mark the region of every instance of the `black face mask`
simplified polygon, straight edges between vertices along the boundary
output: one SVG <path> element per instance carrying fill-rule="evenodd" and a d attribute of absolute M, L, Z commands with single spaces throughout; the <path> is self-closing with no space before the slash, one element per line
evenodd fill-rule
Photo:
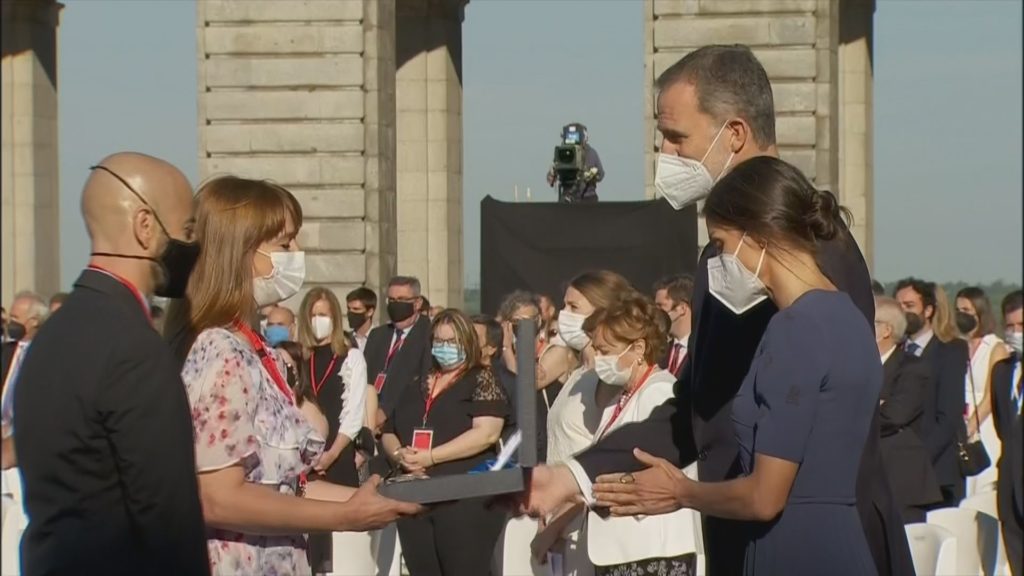
<path fill-rule="evenodd" d="M 365 325 L 369 318 L 368 313 L 361 313 L 349 312 L 347 315 L 347 319 L 349 326 L 352 331 L 357 331 Z"/>
<path fill-rule="evenodd" d="M 161 269 L 163 275 L 153 293 L 157 296 L 176 299 L 184 296 L 188 281 L 200 253 L 200 246 L 194 242 L 184 242 L 171 237 L 155 210 L 142 196 L 119 175 L 104 166 L 95 166 L 91 169 L 101 169 L 115 177 L 147 207 L 151 210 L 157 223 L 168 238 L 168 242 L 159 258 L 145 256 L 100 252 L 93 252 L 91 256 L 98 256 L 142 260 L 146 260 L 156 263 Z"/>
<path fill-rule="evenodd" d="M 961 311 L 957 311 L 955 317 L 955 322 L 960 333 L 964 335 L 970 335 L 976 328 L 978 324 L 976 318 L 972 315 Z"/>
<path fill-rule="evenodd" d="M 905 314 L 907 322 L 906 333 L 909 336 L 915 335 L 923 329 L 924 325 L 924 320 L 919 314 L 911 312 Z"/>
<path fill-rule="evenodd" d="M 18 322 L 11 320 L 7 325 L 7 336 L 13 341 L 19 341 L 25 337 L 26 333 L 26 329 L 24 325 Z"/>
<path fill-rule="evenodd" d="M 413 302 L 404 302 L 392 301 L 387 303 L 387 312 L 391 321 L 396 323 L 405 321 L 413 315 L 415 311 Z"/>

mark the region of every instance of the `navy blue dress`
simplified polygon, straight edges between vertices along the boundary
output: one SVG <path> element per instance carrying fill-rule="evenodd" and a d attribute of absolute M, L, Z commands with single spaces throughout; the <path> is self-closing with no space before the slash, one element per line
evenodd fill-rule
<path fill-rule="evenodd" d="M 744 574 L 800 576 L 804 575 L 863 576 L 877 573 L 855 505 L 855 485 L 861 455 L 884 377 L 874 335 L 861 312 L 845 293 L 814 290 L 802 295 L 792 306 L 773 315 L 733 406 L 733 419 L 740 448 L 740 461 L 747 475 L 753 470 L 755 452 L 800 464 L 785 509 L 773 522 L 750 522 Z"/>

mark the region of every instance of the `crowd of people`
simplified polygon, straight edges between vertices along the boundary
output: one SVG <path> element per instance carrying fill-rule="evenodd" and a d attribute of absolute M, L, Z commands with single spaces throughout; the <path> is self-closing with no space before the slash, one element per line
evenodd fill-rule
<path fill-rule="evenodd" d="M 908 277 L 889 296 L 873 281 L 848 228 L 849 212 L 776 153 L 771 87 L 760 62 L 743 46 L 710 46 L 686 55 L 659 79 L 658 123 L 664 139 L 655 186 L 676 207 L 702 200 L 710 240 L 693 275 L 672 275 L 651 286 L 635 286 L 614 270 L 568 271 L 563 295 L 512 291 L 492 317 L 429 304 L 416 277 L 395 276 L 379 296 L 365 286 L 340 296 L 325 287 L 308 287 L 295 310 L 284 305 L 303 291 L 306 259 L 297 241 L 303 210 L 291 191 L 267 181 L 225 176 L 207 181 L 194 196 L 186 178 L 169 163 L 137 153 L 115 153 L 94 166 L 83 190 L 82 211 L 92 244 L 90 262 L 70 293 L 48 301 L 30 292 L 17 294 L 3 323 L 3 465 L 5 482 L 19 482 L 28 522 L 20 547 L 24 574 L 321 574 L 347 560 L 333 556 L 330 533 L 395 527 L 410 576 L 488 575 L 501 531 L 517 512 L 538 518 L 533 558 L 572 575 L 694 574 L 701 553 L 708 574 L 914 574 L 903 524 L 922 522 L 929 510 L 954 506 L 972 494 L 996 491 L 1003 537 L 1013 575 L 1022 574 L 1021 371 L 1022 292 L 1014 291 L 995 308 L 980 288 L 962 289 L 952 300 L 934 283 Z M 542 460 L 513 510 L 480 497 L 426 506 L 386 499 L 377 490 L 383 478 L 464 475 L 491 461 L 516 428 L 518 354 L 531 347 L 536 356 L 537 447 Z M 527 320 L 539 326 L 535 342 L 517 341 L 517 324 Z M 153 296 L 170 299 L 166 313 L 154 314 Z"/>

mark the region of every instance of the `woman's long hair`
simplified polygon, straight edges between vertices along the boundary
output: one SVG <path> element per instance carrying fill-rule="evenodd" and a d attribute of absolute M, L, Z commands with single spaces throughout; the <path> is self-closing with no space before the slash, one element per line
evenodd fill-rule
<path fill-rule="evenodd" d="M 255 253 L 261 244 L 275 238 L 284 231 L 290 217 L 296 232 L 302 225 L 302 209 L 292 194 L 282 187 L 267 181 L 246 179 L 233 176 L 224 176 L 210 180 L 200 188 L 197 197 L 195 236 L 201 251 L 188 283 L 185 299 L 173 302 L 169 308 L 165 332 L 183 361 L 197 335 L 206 329 L 227 326 L 237 319 L 250 324 L 255 317 L 257 307 L 254 299 L 252 262 Z"/>
<path fill-rule="evenodd" d="M 329 338 L 329 344 L 334 354 L 340 358 L 345 358 L 349 350 L 349 345 L 344 333 L 341 307 L 339 299 L 330 289 L 320 286 L 313 288 L 306 294 L 301 303 L 298 321 L 298 342 L 307 350 L 311 350 L 319 345 L 313 332 L 312 325 L 312 307 L 321 300 L 327 302 L 332 323 L 332 332 Z"/>

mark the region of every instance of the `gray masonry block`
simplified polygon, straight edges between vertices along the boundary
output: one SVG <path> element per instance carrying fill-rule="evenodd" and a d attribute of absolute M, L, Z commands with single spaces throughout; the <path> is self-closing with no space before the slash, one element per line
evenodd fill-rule
<path fill-rule="evenodd" d="M 814 180 L 816 176 L 816 151 L 811 148 L 791 148 L 780 146 L 779 153 L 781 158 L 801 170 L 809 179 Z"/>
<path fill-rule="evenodd" d="M 300 310 L 302 302 L 308 292 L 315 287 L 324 287 L 332 291 L 342 304 L 344 306 L 346 295 L 350 292 L 358 287 L 362 286 L 362 283 L 317 283 L 306 281 L 295 296 L 281 303 L 281 305 L 295 311 Z"/>
<path fill-rule="evenodd" d="M 315 54 L 362 53 L 364 29 L 358 22 L 321 26 L 297 26 L 250 25 L 205 27 L 203 30 L 205 54 Z"/>
<path fill-rule="evenodd" d="M 305 257 L 306 269 L 306 274 L 305 278 L 307 283 L 359 284 L 365 281 L 365 264 L 366 258 L 363 253 L 349 252 L 311 253 L 307 252 Z"/>
<path fill-rule="evenodd" d="M 776 123 L 776 133 L 778 146 L 814 146 L 816 143 L 816 117 L 812 114 L 806 114 L 797 116 L 777 116 Z"/>
<path fill-rule="evenodd" d="M 218 124 L 210 125 L 205 128 L 205 151 L 211 153 L 257 153 L 298 152 L 312 153 L 323 152 L 362 152 L 364 144 L 364 128 L 361 122 L 341 123 L 291 124 L 272 123 L 268 124 Z"/>
<path fill-rule="evenodd" d="M 771 80 L 804 79 L 815 79 L 817 72 L 817 64 L 815 50 L 811 48 L 764 48 L 752 50 L 755 55 L 764 67 Z M 684 49 L 683 50 L 659 51 L 654 55 L 654 72 L 656 77 L 692 50 Z"/>
<path fill-rule="evenodd" d="M 815 83 L 808 81 L 777 81 L 772 83 L 773 97 L 776 112 L 780 113 L 787 112 L 815 112 L 817 103 Z"/>
<path fill-rule="evenodd" d="M 363 218 L 366 212 L 365 191 L 360 187 L 312 188 L 296 186 L 292 186 L 288 188 L 299 201 L 306 216 L 314 216 L 322 218 Z"/>
<path fill-rule="evenodd" d="M 210 157 L 201 162 L 205 175 L 231 174 L 251 178 L 267 178 L 287 187 L 295 185 L 362 185 L 364 178 L 365 162 L 361 155 L 299 156 L 276 156 Z"/>
<path fill-rule="evenodd" d="M 739 43 L 751 46 L 814 45 L 816 29 L 816 21 L 814 15 L 792 15 L 730 16 L 710 18 L 700 17 L 660 18 L 654 22 L 654 44 L 657 49 L 670 48 L 695 48 L 710 44 Z"/>
<path fill-rule="evenodd" d="M 762 13 L 810 13 L 815 11 L 817 6 L 817 0 L 698 0 L 699 7 L 702 14 L 739 14 Z"/>
<path fill-rule="evenodd" d="M 207 120 L 264 120 L 359 119 L 363 117 L 365 96 L 362 90 L 354 88 L 334 89 L 265 91 L 248 91 L 242 92 L 228 91 L 206 92 L 201 94 Z"/>
<path fill-rule="evenodd" d="M 364 224 L 362 219 L 351 219 L 335 221 L 305 219 L 298 237 L 299 246 L 315 246 L 317 250 L 328 251 L 363 251 L 366 245 Z M 322 215 L 305 211 L 309 217 L 319 217 Z"/>
<path fill-rule="evenodd" d="M 278 1 L 256 0 L 200 0 L 199 5 L 201 20 L 208 22 L 293 22 L 316 21 L 361 21 L 363 17 L 363 0 L 298 0 Z"/>
<path fill-rule="evenodd" d="M 205 61 L 205 87 L 252 87 L 256 88 L 271 87 L 359 86 L 363 84 L 363 61 L 360 55 L 336 55 L 322 58 L 213 57 Z"/>

